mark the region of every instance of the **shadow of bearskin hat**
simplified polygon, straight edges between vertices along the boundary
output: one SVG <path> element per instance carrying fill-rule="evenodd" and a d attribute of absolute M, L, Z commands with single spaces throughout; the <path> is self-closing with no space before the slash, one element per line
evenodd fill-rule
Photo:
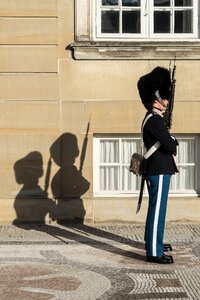
<path fill-rule="evenodd" d="M 158 91 L 161 98 L 164 99 L 169 99 L 170 95 L 170 84 L 171 86 L 170 71 L 165 68 L 161 67 L 157 67 L 154 69 L 149 73 L 141 77 L 138 82 L 138 86 L 139 94 L 143 104 L 147 110 L 153 109 L 152 108 L 152 106 L 153 102 L 157 99 L 154 92 Z"/>

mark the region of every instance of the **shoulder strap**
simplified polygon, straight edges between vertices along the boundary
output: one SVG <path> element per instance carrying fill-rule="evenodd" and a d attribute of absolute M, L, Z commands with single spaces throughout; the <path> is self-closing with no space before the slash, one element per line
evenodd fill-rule
<path fill-rule="evenodd" d="M 149 158 L 160 146 L 162 144 L 158 141 L 146 152 L 145 156 L 144 154 L 145 159 Z M 153 115 L 151 112 L 144 120 L 143 124 L 142 125 L 142 136 L 143 134 L 143 129 L 145 125 L 149 118 L 153 116 Z"/>
<path fill-rule="evenodd" d="M 145 156 L 144 154 L 145 159 L 149 158 L 160 146 L 162 144 L 158 141 L 146 152 Z"/>
<path fill-rule="evenodd" d="M 151 113 L 147 115 L 142 124 L 142 130 L 141 130 L 143 133 L 143 129 L 145 125 L 149 118 L 153 116 L 153 114 Z"/>

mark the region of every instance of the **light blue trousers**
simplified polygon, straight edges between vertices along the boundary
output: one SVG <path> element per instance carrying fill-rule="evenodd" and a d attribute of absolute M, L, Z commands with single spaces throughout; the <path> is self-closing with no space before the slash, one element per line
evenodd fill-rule
<path fill-rule="evenodd" d="M 145 231 L 146 253 L 149 256 L 159 256 L 163 255 L 163 241 L 165 222 L 167 203 L 169 189 L 170 179 L 171 175 L 157 175 L 153 176 L 148 176 L 147 180 L 147 184 L 149 196 L 149 204 L 146 221 Z"/>

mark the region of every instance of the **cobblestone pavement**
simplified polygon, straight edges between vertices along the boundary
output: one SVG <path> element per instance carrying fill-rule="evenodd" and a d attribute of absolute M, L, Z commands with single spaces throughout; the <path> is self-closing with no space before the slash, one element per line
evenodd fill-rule
<path fill-rule="evenodd" d="M 172 242 L 175 263 L 171 265 L 159 265 L 146 262 L 143 240 L 144 224 L 85 224 L 49 225 L 29 225 L 18 227 L 11 225 L 0 225 L 0 300 L 12 299 L 19 300 L 29 299 L 50 300 L 118 300 L 141 299 L 200 299 L 200 224 L 181 223 L 167 224 L 166 229 L 165 242 Z"/>

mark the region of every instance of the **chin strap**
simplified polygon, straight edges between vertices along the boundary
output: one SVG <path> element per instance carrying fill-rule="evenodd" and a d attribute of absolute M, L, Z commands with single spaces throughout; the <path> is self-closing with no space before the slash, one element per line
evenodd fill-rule
<path fill-rule="evenodd" d="M 162 110 L 158 108 L 153 106 L 153 107 L 152 111 L 156 114 L 162 117 L 163 117 L 163 110 Z"/>
<path fill-rule="evenodd" d="M 156 96 L 158 102 L 165 108 L 167 108 L 167 106 L 164 102 L 160 96 L 159 91 L 160 90 L 156 90 L 155 92 L 155 96 Z"/>

